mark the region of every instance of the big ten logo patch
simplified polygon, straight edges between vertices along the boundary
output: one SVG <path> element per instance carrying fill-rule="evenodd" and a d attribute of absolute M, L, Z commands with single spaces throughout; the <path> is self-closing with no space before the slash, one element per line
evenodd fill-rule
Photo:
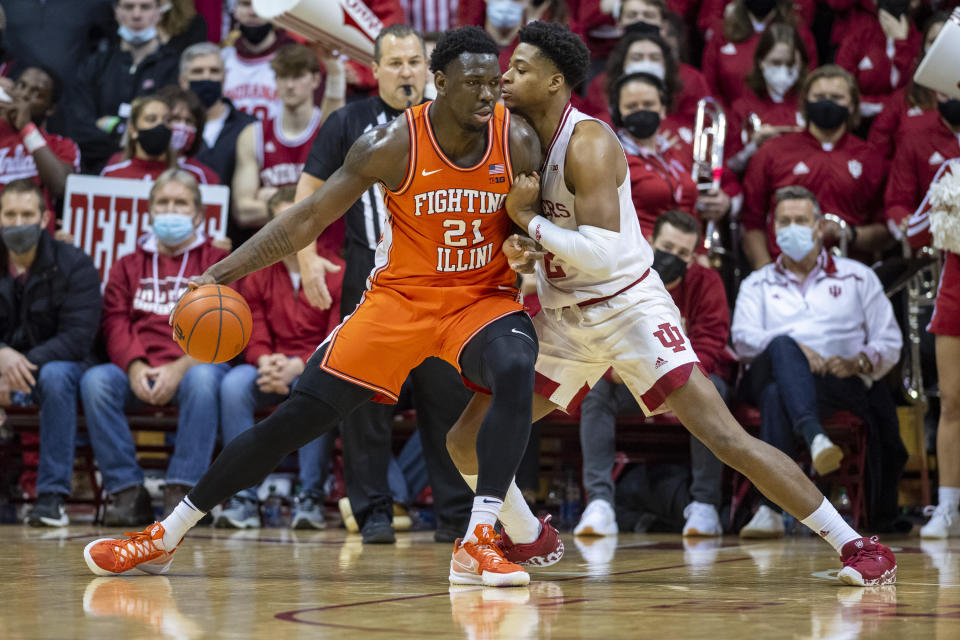
<path fill-rule="evenodd" d="M 106 283 L 112 266 L 118 259 L 133 252 L 140 237 L 150 231 L 149 192 L 152 186 L 152 181 L 74 175 L 68 177 L 64 200 L 63 229 L 73 235 L 73 243 L 91 257 L 100 274 L 102 286 Z M 224 186 L 200 185 L 205 219 L 201 226 L 202 232 L 209 238 L 221 238 L 225 236 L 230 190 Z"/>
<path fill-rule="evenodd" d="M 572 214 L 568 208 L 562 203 L 544 199 L 541 201 L 544 217 L 549 218 L 570 218 Z"/>
<path fill-rule="evenodd" d="M 676 353 L 682 352 L 686 349 L 684 336 L 680 329 L 669 323 L 664 323 L 658 326 L 658 331 L 655 331 L 653 335 L 657 338 L 665 348 L 671 349 Z"/>

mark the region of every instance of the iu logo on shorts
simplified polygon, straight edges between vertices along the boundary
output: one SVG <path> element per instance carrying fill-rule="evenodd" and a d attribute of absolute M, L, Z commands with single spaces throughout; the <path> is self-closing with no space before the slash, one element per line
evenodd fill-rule
<path fill-rule="evenodd" d="M 665 323 L 658 326 L 658 330 L 653 335 L 660 340 L 661 344 L 666 348 L 671 348 L 674 352 L 678 353 L 685 350 L 685 339 L 679 328 L 669 323 Z"/>

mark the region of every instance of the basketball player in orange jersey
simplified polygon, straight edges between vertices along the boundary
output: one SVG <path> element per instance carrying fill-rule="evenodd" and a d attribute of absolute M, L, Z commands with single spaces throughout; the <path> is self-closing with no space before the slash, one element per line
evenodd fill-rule
<path fill-rule="evenodd" d="M 529 575 L 519 566 L 504 559 L 494 529 L 505 492 L 517 468 L 529 436 L 537 343 L 533 325 L 519 303 L 514 274 L 500 248 L 513 229 L 504 206 L 514 175 L 535 170 L 540 160 L 540 144 L 534 131 L 497 104 L 502 89 L 497 46 L 487 34 L 472 26 L 445 33 L 430 58 L 438 94 L 436 101 L 407 109 L 405 116 L 363 135 L 352 145 L 343 165 L 312 196 L 287 209 L 229 256 L 192 280 L 191 285 L 233 282 L 305 247 L 377 182 L 385 189 L 389 218 L 363 300 L 312 356 L 290 397 L 272 415 L 230 442 L 170 517 L 124 539 L 100 539 L 84 549 L 84 559 L 93 573 L 110 576 L 136 567 L 149 573 L 166 573 L 185 533 L 220 501 L 262 480 L 287 454 L 333 428 L 355 408 L 374 397 L 393 403 L 408 372 L 429 356 L 440 357 L 459 369 L 468 382 L 492 392 L 489 415 L 478 435 L 479 474 L 474 505 L 466 536 L 456 541 L 448 578 L 455 583 L 507 586 L 528 584 Z"/>
<path fill-rule="evenodd" d="M 749 478 L 762 492 L 824 538 L 842 555 L 841 581 L 860 586 L 894 583 L 897 569 L 893 553 L 874 539 L 858 536 L 792 460 L 778 450 L 747 434 L 733 417 L 701 367 L 681 327 L 680 314 L 652 266 L 652 252 L 641 232 L 631 197 L 628 167 L 616 134 L 604 124 L 577 111 L 569 103 L 571 89 L 582 80 L 590 57 L 583 42 L 563 26 L 533 21 L 519 30 L 519 42 L 504 78 L 504 104 L 531 121 L 546 152 L 540 175 L 520 176 L 506 205 L 511 218 L 541 244 L 544 251 L 535 265 L 538 293 L 543 309 L 534 319 L 540 343 L 532 419 L 538 420 L 557 408 L 572 409 L 608 368 L 613 366 L 648 415 L 668 409 L 723 461 Z M 469 484 L 476 480 L 475 433 L 487 428 L 489 396 L 477 394 L 448 436 L 448 450 Z M 531 527 L 536 520 L 512 483 L 501 513 L 506 558 L 514 556 L 510 523 L 523 519 Z M 522 251 L 512 251 L 509 244 L 504 247 L 511 263 L 525 263 Z"/>

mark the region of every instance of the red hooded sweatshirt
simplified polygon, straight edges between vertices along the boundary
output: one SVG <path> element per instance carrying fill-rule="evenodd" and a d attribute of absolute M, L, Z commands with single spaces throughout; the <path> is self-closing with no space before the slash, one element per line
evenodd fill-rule
<path fill-rule="evenodd" d="M 191 277 L 200 275 L 209 267 L 226 256 L 227 252 L 212 246 L 210 241 L 199 234 L 196 241 L 179 255 L 173 256 L 158 254 L 156 236 L 148 233 L 138 241 L 138 247 L 133 253 L 121 258 L 112 266 L 104 293 L 103 328 L 110 360 L 125 371 L 133 360 L 143 359 L 152 367 L 168 364 L 185 354 L 173 340 L 168 317 Z"/>

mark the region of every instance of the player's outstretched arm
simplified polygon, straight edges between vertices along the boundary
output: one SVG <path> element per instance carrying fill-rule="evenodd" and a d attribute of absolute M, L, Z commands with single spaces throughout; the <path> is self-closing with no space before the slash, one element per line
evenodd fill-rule
<path fill-rule="evenodd" d="M 574 194 L 575 217 L 579 228 L 575 231 L 559 227 L 540 214 L 534 195 L 539 191 L 539 177 L 535 174 L 518 177 L 506 203 L 509 215 L 520 226 L 526 228 L 535 240 L 560 259 L 600 278 L 609 276 L 615 261 L 620 228 L 620 205 L 617 187 L 626 177 L 627 167 L 620 144 L 608 129 L 597 122 L 585 121 L 577 125 L 567 149 L 564 178 L 570 191 Z"/>
<path fill-rule="evenodd" d="M 229 256 L 212 266 L 200 277 L 191 282 L 195 285 L 211 283 L 223 284 L 233 282 L 252 272 L 268 266 L 303 248 L 315 240 L 323 230 L 347 211 L 350 207 L 370 186 L 379 181 L 391 188 L 401 185 L 406 172 L 409 149 L 409 137 L 405 119 L 400 118 L 387 127 L 373 130 L 362 136 L 351 146 L 343 164 L 312 196 L 295 204 L 273 219 Z"/>

